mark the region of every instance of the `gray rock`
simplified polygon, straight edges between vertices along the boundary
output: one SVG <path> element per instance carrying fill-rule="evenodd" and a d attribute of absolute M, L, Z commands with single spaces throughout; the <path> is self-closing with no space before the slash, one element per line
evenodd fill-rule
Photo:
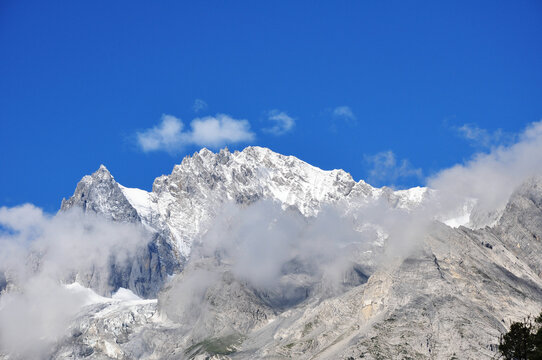
<path fill-rule="evenodd" d="M 125 263 L 119 264 L 112 260 L 108 269 L 104 272 L 100 270 L 76 274 L 81 284 L 95 290 L 100 294 L 109 296 L 121 287 L 130 289 L 136 294 L 145 298 L 155 297 L 170 275 L 181 271 L 185 259 L 179 255 L 167 232 L 153 230 L 149 244 L 137 251 L 136 255 Z M 70 199 L 62 201 L 61 212 L 76 208 L 99 215 L 111 221 L 142 224 L 142 220 L 137 211 L 127 199 L 121 187 L 114 179 L 105 166 L 101 165 L 95 173 L 82 179 L 77 186 L 74 194 Z"/>

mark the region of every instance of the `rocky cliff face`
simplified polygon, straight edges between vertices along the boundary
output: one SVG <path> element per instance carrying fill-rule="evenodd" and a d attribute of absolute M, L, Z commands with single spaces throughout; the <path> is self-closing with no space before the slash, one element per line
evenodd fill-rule
<path fill-rule="evenodd" d="M 144 297 L 155 297 L 158 292 L 171 274 L 181 271 L 184 260 L 179 254 L 168 233 L 148 226 L 142 219 L 138 212 L 127 198 L 125 194 L 125 188 L 118 184 L 106 168 L 102 165 L 96 172 L 83 178 L 77 186 L 74 194 L 70 199 L 62 201 L 61 211 L 68 211 L 73 208 L 79 208 L 85 212 L 95 213 L 114 222 L 141 223 L 149 228 L 149 244 L 144 248 L 139 250 L 133 259 L 126 264 L 117 265 L 112 261 L 107 271 L 100 269 L 76 274 L 76 279 L 84 285 L 91 288 L 104 295 L 110 295 L 121 287 L 130 289 Z"/>
<path fill-rule="evenodd" d="M 86 176 L 78 183 L 73 196 L 67 200 L 63 200 L 61 206 L 61 211 L 65 211 L 74 207 L 78 207 L 85 211 L 87 211 L 102 215 L 110 220 L 122 222 L 138 222 L 141 220 L 136 210 L 125 197 L 120 186 L 119 186 L 105 166 L 101 165 L 99 169 L 91 175 Z"/>
<path fill-rule="evenodd" d="M 540 256 L 542 252 L 542 178 L 533 178 L 528 180 L 514 192 L 494 230 L 497 236 L 503 239 L 507 247 L 519 258 L 526 262 L 533 271 L 540 276 L 542 276 L 542 262 Z"/>
<path fill-rule="evenodd" d="M 362 181 L 356 182 L 342 170 L 323 171 L 292 157 L 283 156 L 261 148 L 248 148 L 241 152 L 222 151 L 216 154 L 204 149 L 176 166 L 171 175 L 157 178 L 150 193 L 118 185 L 104 167 L 80 182 L 73 197 L 62 204 L 63 211 L 75 206 L 101 214 L 115 221 L 140 222 L 156 235 L 146 253 L 163 264 L 166 257 L 170 267 L 150 266 L 150 275 L 141 282 L 156 287 L 145 294 L 158 294 L 158 301 L 105 301 L 89 306 L 73 324 L 69 335 L 59 344 L 51 358 L 182 359 L 226 358 L 239 359 L 407 359 L 492 359 L 495 355 L 499 335 L 510 323 L 530 314 L 538 314 L 542 307 L 541 257 L 542 253 L 542 179 L 530 179 L 514 193 L 495 226 L 475 230 L 464 227 L 453 228 L 435 220 L 413 236 L 418 240 L 405 256 L 383 256 L 388 239 L 384 229 L 376 228 L 374 241 L 347 244 L 343 249 L 346 254 L 337 287 L 328 288 L 326 277 L 319 272 L 322 253 L 311 254 L 312 262 L 298 254 L 282 265 L 276 285 L 264 286 L 250 281 L 226 252 L 201 250 L 212 234 L 207 231 L 215 226 L 223 204 L 234 203 L 250 210 L 258 200 L 271 201 L 301 217 L 301 236 L 318 238 L 319 231 L 326 235 L 325 226 L 312 231 L 307 228 L 328 207 L 334 207 L 345 221 L 323 223 L 350 227 L 361 235 L 371 216 L 355 216 L 357 209 L 374 202 L 391 209 L 404 209 L 406 214 L 416 210 L 431 195 L 427 189 L 419 188 L 402 191 L 374 188 Z M 141 275 L 136 270 L 148 257 L 135 258 L 128 272 L 117 284 L 144 295 L 131 279 Z M 410 232 L 408 220 L 394 231 L 399 234 Z M 265 227 L 277 223 L 272 215 Z M 166 283 L 165 276 L 177 273 Z"/>

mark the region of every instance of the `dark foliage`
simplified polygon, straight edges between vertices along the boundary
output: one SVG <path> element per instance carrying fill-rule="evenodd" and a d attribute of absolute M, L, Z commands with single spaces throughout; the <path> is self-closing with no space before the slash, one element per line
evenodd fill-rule
<path fill-rule="evenodd" d="M 516 322 L 512 324 L 509 331 L 501 336 L 498 349 L 502 357 L 507 360 L 542 360 L 542 313 L 533 322 L 530 317 L 521 322 Z"/>

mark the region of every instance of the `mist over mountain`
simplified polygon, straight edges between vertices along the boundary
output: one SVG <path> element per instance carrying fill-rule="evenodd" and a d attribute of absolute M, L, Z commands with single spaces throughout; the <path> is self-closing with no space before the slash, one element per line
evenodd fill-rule
<path fill-rule="evenodd" d="M 298 358 L 339 359 L 364 358 L 491 359 L 495 354 L 499 336 L 513 320 L 539 312 L 542 305 L 542 181 L 537 153 L 542 135 L 540 123 L 534 123 L 513 146 L 499 148 L 430 178 L 429 186 L 398 190 L 386 187 L 376 188 L 342 170 L 323 171 L 292 156 L 285 156 L 259 146 L 233 152 L 223 149 L 215 153 L 205 148 L 185 158 L 169 174 L 156 178 L 151 192 L 121 186 L 104 165 L 78 182 L 73 196 L 62 201 L 59 213 L 50 215 L 31 205 L 0 209 L 0 271 L 0 359 L 53 359 L 76 358 L 103 359 L 182 359 L 201 358 L 264 359 Z"/>

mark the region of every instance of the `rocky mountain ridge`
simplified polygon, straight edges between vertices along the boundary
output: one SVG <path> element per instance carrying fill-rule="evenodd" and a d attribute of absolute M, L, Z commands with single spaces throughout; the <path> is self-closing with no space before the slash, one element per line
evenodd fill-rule
<path fill-rule="evenodd" d="M 260 200 L 268 200 L 279 203 L 283 208 L 291 208 L 308 217 L 317 215 L 322 207 L 342 202 L 350 207 L 372 201 L 384 201 L 392 207 L 409 209 L 418 206 L 427 194 L 427 188 L 417 188 L 395 191 L 389 188 L 374 188 L 362 180 L 355 182 L 351 175 L 342 170 L 325 171 L 310 165 L 292 156 L 284 156 L 262 147 L 248 147 L 242 151 L 232 153 L 225 149 L 214 153 L 205 148 L 183 159 L 182 163 L 175 166 L 171 174 L 158 177 L 154 182 L 152 192 L 125 187 L 117 183 L 103 164 L 94 174 L 85 176 L 78 184 L 73 196 L 62 202 L 61 211 L 77 208 L 104 216 L 112 221 L 141 223 L 155 236 L 154 245 L 146 253 L 148 258 L 157 259 L 151 267 L 147 260 L 144 267 L 151 268 L 150 275 L 142 278 L 141 273 L 131 274 L 129 269 L 123 269 L 124 275 L 115 277 L 122 279 L 107 286 L 102 285 L 97 288 L 114 291 L 120 287 L 129 288 L 144 297 L 154 297 L 169 275 L 180 272 L 189 257 L 193 242 L 200 239 L 217 215 L 222 205 L 229 202 L 246 206 Z M 157 282 L 136 288 L 131 285 L 136 280 L 140 285 L 152 280 Z"/>

